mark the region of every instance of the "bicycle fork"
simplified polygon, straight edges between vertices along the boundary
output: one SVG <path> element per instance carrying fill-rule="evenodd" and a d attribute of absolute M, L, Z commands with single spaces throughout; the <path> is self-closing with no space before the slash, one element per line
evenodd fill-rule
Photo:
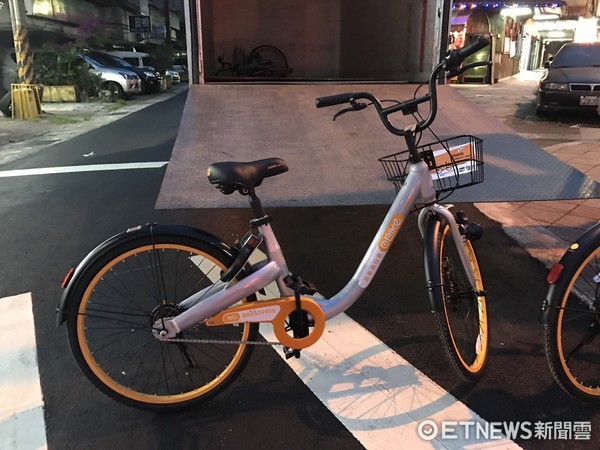
<path fill-rule="evenodd" d="M 418 222 L 419 230 L 423 239 L 427 240 L 429 223 L 432 220 L 437 220 L 435 216 L 441 217 L 448 223 L 452 237 L 455 243 L 464 243 L 464 240 L 470 237 L 475 240 L 481 236 L 481 228 L 476 224 L 467 222 L 462 211 L 456 213 L 460 221 L 459 224 L 449 209 L 437 204 L 433 204 L 422 209 L 419 215 Z M 476 275 L 474 272 L 464 245 L 456 245 L 459 256 L 469 282 L 474 292 L 479 296 L 485 296 L 485 291 L 479 291 L 476 282 Z M 425 246 L 426 258 L 428 257 L 427 253 L 434 250 Z M 432 240 L 429 243 L 433 245 L 436 241 Z M 435 310 L 435 305 L 432 304 L 432 309 Z"/>

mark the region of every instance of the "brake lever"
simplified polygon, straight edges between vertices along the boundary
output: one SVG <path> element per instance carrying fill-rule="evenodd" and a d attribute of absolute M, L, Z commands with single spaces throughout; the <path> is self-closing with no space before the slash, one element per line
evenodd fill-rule
<path fill-rule="evenodd" d="M 359 103 L 353 100 L 350 101 L 351 107 L 338 111 L 333 117 L 333 121 L 334 121 L 340 116 L 348 112 L 355 111 L 359 111 L 366 108 L 369 105 L 365 103 Z"/>

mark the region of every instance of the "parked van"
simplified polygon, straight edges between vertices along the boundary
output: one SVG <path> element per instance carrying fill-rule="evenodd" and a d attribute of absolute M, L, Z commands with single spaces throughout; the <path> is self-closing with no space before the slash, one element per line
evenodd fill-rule
<path fill-rule="evenodd" d="M 142 68 L 150 68 L 154 69 L 155 64 L 154 60 L 148 53 L 135 51 L 107 51 L 106 53 L 117 57 L 123 59 L 135 67 Z"/>

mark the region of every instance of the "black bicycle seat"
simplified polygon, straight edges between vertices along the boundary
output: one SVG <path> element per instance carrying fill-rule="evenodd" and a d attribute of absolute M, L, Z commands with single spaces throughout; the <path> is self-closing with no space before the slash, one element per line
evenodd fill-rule
<path fill-rule="evenodd" d="M 217 188 L 227 195 L 237 190 L 250 190 L 261 185 L 264 178 L 274 176 L 288 171 L 288 166 L 281 158 L 269 158 L 250 162 L 219 162 L 210 164 L 207 171 L 207 175 L 210 183 L 215 184 Z"/>

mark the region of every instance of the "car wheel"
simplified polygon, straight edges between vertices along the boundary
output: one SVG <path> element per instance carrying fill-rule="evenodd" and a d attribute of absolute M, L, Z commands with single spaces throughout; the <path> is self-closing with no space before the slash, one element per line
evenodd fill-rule
<path fill-rule="evenodd" d="M 150 87 L 147 81 L 142 80 L 141 83 L 141 94 L 146 94 L 150 92 Z"/>
<path fill-rule="evenodd" d="M 12 118 L 12 109 L 11 94 L 12 93 L 8 92 L 0 99 L 0 112 L 2 112 L 2 114 L 8 118 Z"/>
<path fill-rule="evenodd" d="M 124 91 L 121 85 L 116 82 L 112 81 L 111 81 L 107 83 L 106 87 L 110 92 L 110 96 L 113 102 L 114 101 L 125 98 L 124 97 Z"/>
<path fill-rule="evenodd" d="M 540 117 L 547 117 L 549 112 L 543 109 L 538 106 L 537 108 L 536 106 L 536 115 Z"/>

